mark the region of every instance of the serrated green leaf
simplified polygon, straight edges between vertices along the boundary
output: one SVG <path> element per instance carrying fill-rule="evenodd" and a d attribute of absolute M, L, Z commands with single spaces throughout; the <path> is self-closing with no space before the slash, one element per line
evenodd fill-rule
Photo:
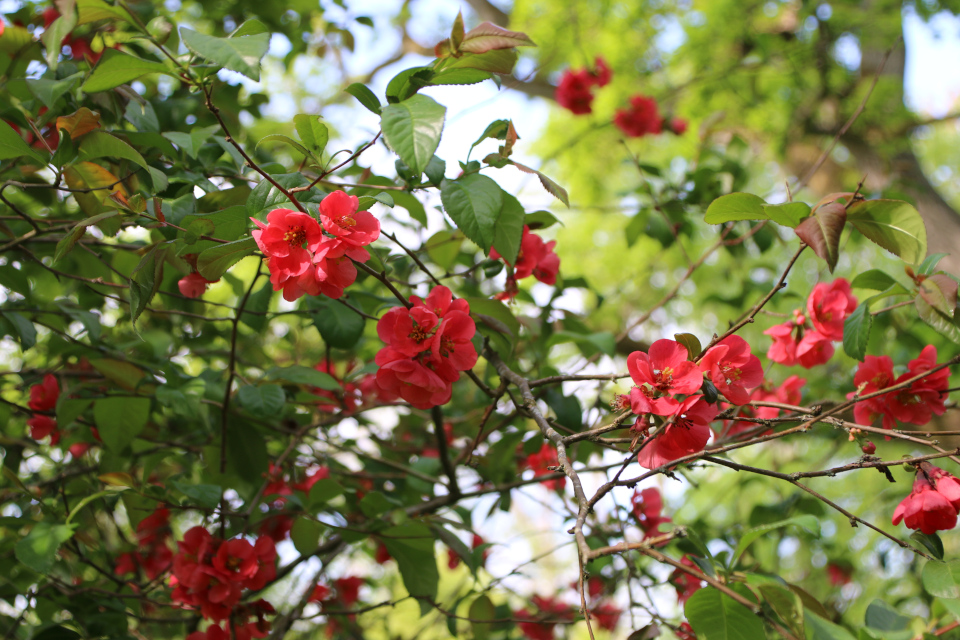
<path fill-rule="evenodd" d="M 403 101 L 383 107 L 381 114 L 381 124 L 386 141 L 403 162 L 407 164 L 416 175 L 422 174 L 436 151 L 443 130 L 446 108 L 427 96 L 416 94 Z"/>
<path fill-rule="evenodd" d="M 784 226 L 791 228 L 795 228 L 802 220 L 810 215 L 811 209 L 809 205 L 801 202 L 792 202 L 775 205 L 766 204 L 762 205 L 762 210 L 770 220 Z"/>
<path fill-rule="evenodd" d="M 116 453 L 122 452 L 144 429 L 149 418 L 151 401 L 147 398 L 137 397 L 110 397 L 98 399 L 94 404 L 94 418 L 101 439 L 106 448 Z"/>
<path fill-rule="evenodd" d="M 70 539 L 78 525 L 76 523 L 69 525 L 56 525 L 45 522 L 38 522 L 24 538 L 18 541 L 14 547 L 15 554 L 18 560 L 37 573 L 44 574 L 50 573 L 56 561 L 57 552 L 61 544 Z"/>
<path fill-rule="evenodd" d="M 275 418 L 281 414 L 286 400 L 286 396 L 282 387 L 278 385 L 269 384 L 267 385 L 247 385 L 240 387 L 237 393 L 241 406 L 255 416 L 263 418 Z"/>
<path fill-rule="evenodd" d="M 709 224 L 719 224 L 731 221 L 748 220 L 764 220 L 770 218 L 764 209 L 765 202 L 762 198 L 748 193 L 736 192 L 719 197 L 710 204 L 706 211 L 704 220 Z"/>
<path fill-rule="evenodd" d="M 266 33 L 236 37 L 221 38 L 210 36 L 182 27 L 180 31 L 183 43 L 192 52 L 225 68 L 239 73 L 255 81 L 260 81 L 260 61 L 269 49 L 270 34 Z"/>
<path fill-rule="evenodd" d="M 848 209 L 847 220 L 862 234 L 878 245 L 909 263 L 919 263 L 925 258 L 927 250 L 927 234 L 923 220 L 916 208 L 906 202 L 894 200 L 871 200 L 855 203 Z"/>
<path fill-rule="evenodd" d="M 0 120 L 0 160 L 7 160 L 27 156 L 38 161 L 42 165 L 46 163 L 45 158 L 38 152 L 31 148 L 11 126 L 6 121 Z"/>
<path fill-rule="evenodd" d="M 256 249 L 256 241 L 251 237 L 213 247 L 200 253 L 197 259 L 197 270 L 207 281 L 217 281 L 231 267 Z"/>
<path fill-rule="evenodd" d="M 868 302 L 863 302 L 845 320 L 843 334 L 843 347 L 846 354 L 855 359 L 862 362 L 864 359 L 873 321 Z"/>
<path fill-rule="evenodd" d="M 154 73 L 173 75 L 168 67 L 161 63 L 140 58 L 112 48 L 108 48 L 81 88 L 86 93 L 94 93 L 108 90 L 137 79 L 147 74 Z"/>
<path fill-rule="evenodd" d="M 285 367 L 273 367 L 267 371 L 264 377 L 267 380 L 282 380 L 299 384 L 315 387 L 326 390 L 338 390 L 341 388 L 339 383 L 330 375 L 312 368 L 300 365 L 293 365 Z"/>
<path fill-rule="evenodd" d="M 502 208 L 504 193 L 497 183 L 490 178 L 481 174 L 473 173 L 453 181 L 444 180 L 441 190 L 441 199 L 445 210 L 465 235 L 476 244 L 488 255 L 495 238 L 495 227 Z"/>
<path fill-rule="evenodd" d="M 687 619 L 698 636 L 711 640 L 766 640 L 763 624 L 753 612 L 713 587 L 706 587 L 699 590 L 690 597 L 685 604 L 684 611 Z"/>
<path fill-rule="evenodd" d="M 319 116 L 314 116 L 302 114 L 294 115 L 294 125 L 298 135 L 306 148 L 318 156 L 322 153 L 329 139 L 329 132 L 327 127 L 321 120 Z"/>
<path fill-rule="evenodd" d="M 353 83 L 344 90 L 359 101 L 361 105 L 377 115 L 381 115 L 381 103 L 374 93 L 370 89 L 364 85 L 359 83 Z"/>

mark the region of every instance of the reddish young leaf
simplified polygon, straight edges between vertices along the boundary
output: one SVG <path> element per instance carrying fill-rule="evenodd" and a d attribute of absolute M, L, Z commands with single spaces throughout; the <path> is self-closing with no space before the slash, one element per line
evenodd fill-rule
<path fill-rule="evenodd" d="M 830 271 L 832 272 L 837 264 L 840 236 L 846 221 L 846 208 L 838 202 L 832 202 L 817 208 L 812 215 L 800 223 L 795 229 L 797 236 L 813 249 L 816 254 L 827 262 Z"/>
<path fill-rule="evenodd" d="M 928 277 L 920 283 L 919 294 L 928 304 L 949 317 L 953 317 L 955 309 L 957 305 L 958 283 L 947 275 L 939 274 Z"/>
<path fill-rule="evenodd" d="M 526 33 L 509 31 L 489 22 L 485 22 L 466 33 L 461 44 L 460 51 L 471 53 L 483 53 L 493 50 L 525 46 L 536 46 Z"/>

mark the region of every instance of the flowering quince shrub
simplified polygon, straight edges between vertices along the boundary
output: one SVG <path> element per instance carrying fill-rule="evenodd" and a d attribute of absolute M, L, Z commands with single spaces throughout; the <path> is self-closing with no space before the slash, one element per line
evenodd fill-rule
<path fill-rule="evenodd" d="M 457 85 L 509 86 L 520 55 L 536 60 L 531 36 L 460 15 L 423 63 L 377 82 L 333 85 L 324 100 L 286 100 L 307 112 L 268 121 L 265 76 L 298 68 L 301 55 L 340 64 L 361 30 L 381 30 L 380 19 L 290 5 L 279 19 L 271 7 L 88 1 L 24 4 L 0 19 L 0 354 L 1 481 L 0 488 L 0 629 L 8 639 L 129 638 L 232 640 L 259 638 L 744 638 L 949 637 L 958 594 L 960 459 L 948 425 L 955 419 L 960 318 L 957 281 L 926 248 L 928 230 L 913 205 L 863 188 L 816 199 L 804 178 L 792 182 L 788 203 L 745 193 L 752 170 L 718 122 L 704 119 L 697 155 L 649 163 L 651 145 L 683 144 L 687 122 L 671 115 L 684 91 L 662 92 L 633 66 L 594 56 L 590 68 L 562 71 L 565 62 L 539 57 L 562 119 L 594 113 L 594 97 L 631 87 L 595 128 L 609 143 L 611 186 L 632 210 L 596 221 L 583 196 L 517 159 L 524 147 L 513 120 L 494 120 L 476 137 L 453 113 L 471 104 Z M 615 235 L 614 268 L 584 257 Z M 515 168 L 532 188 L 505 189 Z M 275 54 L 286 37 L 289 59 Z"/>

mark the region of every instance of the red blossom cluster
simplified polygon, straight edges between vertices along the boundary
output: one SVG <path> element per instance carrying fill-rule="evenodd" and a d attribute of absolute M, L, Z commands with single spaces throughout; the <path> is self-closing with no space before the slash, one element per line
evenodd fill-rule
<path fill-rule="evenodd" d="M 41 412 L 51 412 L 55 410 L 60 392 L 60 388 L 56 377 L 51 374 L 46 374 L 42 382 L 31 386 L 29 392 L 30 396 L 28 407 L 34 411 Z M 54 447 L 59 441 L 61 435 L 57 428 L 56 419 L 45 415 L 35 414 L 26 422 L 30 428 L 31 438 L 38 441 L 49 435 L 51 439 L 50 444 Z"/>
<path fill-rule="evenodd" d="M 363 578 L 355 576 L 348 576 L 333 581 L 333 588 L 322 584 L 317 584 L 314 588 L 308 601 L 321 604 L 328 602 L 348 609 L 359 601 L 359 589 L 367 583 Z"/>
<path fill-rule="evenodd" d="M 558 621 L 573 621 L 573 612 L 569 606 L 554 598 L 535 595 L 531 599 L 531 604 L 535 607 L 532 611 L 526 608 L 521 609 L 515 612 L 515 617 L 525 621 L 516 623 L 524 636 L 530 640 L 553 640 L 555 627 Z M 530 620 L 544 619 L 544 622 L 535 622 Z"/>
<path fill-rule="evenodd" d="M 827 572 L 830 583 L 834 586 L 842 586 L 848 584 L 852 581 L 852 575 L 853 569 L 848 563 L 840 564 L 836 562 L 829 562 L 826 567 Z"/>
<path fill-rule="evenodd" d="M 284 540 L 289 534 L 293 525 L 293 517 L 282 512 L 287 501 L 286 496 L 293 495 L 294 490 L 308 494 L 310 490 L 319 480 L 329 478 L 329 467 L 321 466 L 303 480 L 299 482 L 292 482 L 284 476 L 283 470 L 278 467 L 271 462 L 266 477 L 268 481 L 263 493 L 265 499 L 272 512 L 266 516 L 260 525 L 259 532 L 261 536 L 266 536 L 277 542 Z"/>
<path fill-rule="evenodd" d="M 665 119 L 660 115 L 657 103 L 654 98 L 641 95 L 636 95 L 630 98 L 630 107 L 625 109 L 618 109 L 614 117 L 614 124 L 625 134 L 630 137 L 641 137 L 648 134 L 660 134 L 665 130 L 676 135 L 682 135 L 687 129 L 687 122 L 677 117 Z"/>
<path fill-rule="evenodd" d="M 173 560 L 173 553 L 167 543 L 171 536 L 171 531 L 169 523 L 170 511 L 165 507 L 161 506 L 150 515 L 141 520 L 137 527 L 138 551 L 125 553 L 118 555 L 114 569 L 115 575 L 124 575 L 128 573 L 135 573 L 140 567 L 148 579 L 152 580 L 164 573 L 170 568 Z"/>
<path fill-rule="evenodd" d="M 774 387 L 770 382 L 765 382 L 754 390 L 750 397 L 750 402 L 762 402 L 798 405 L 801 400 L 801 391 L 807 380 L 795 375 L 790 375 L 781 385 Z M 775 407 L 757 407 L 746 405 L 741 408 L 738 415 L 741 417 L 752 418 L 760 420 L 770 420 L 780 416 L 782 410 Z M 751 421 L 735 420 L 730 424 L 727 434 L 732 435 L 756 428 L 757 424 Z M 762 433 L 769 433 L 769 430 Z"/>
<path fill-rule="evenodd" d="M 334 299 L 342 297 L 345 288 L 355 282 L 357 271 L 353 261 L 366 262 L 371 255 L 364 247 L 375 241 L 380 235 L 380 222 L 367 211 L 357 211 L 360 199 L 338 190 L 332 192 L 321 201 L 319 211 L 321 225 L 311 215 L 286 209 L 275 209 L 267 215 L 267 225 L 251 217 L 258 228 L 251 233 L 265 257 L 274 291 L 282 290 L 284 299 L 292 302 L 306 293 L 313 296 L 324 295 Z"/>
<path fill-rule="evenodd" d="M 239 605 L 233 609 L 228 625 L 233 626 L 230 631 L 217 624 L 212 624 L 203 631 L 196 631 L 187 636 L 186 640 L 250 640 L 254 638 L 264 638 L 268 636 L 271 627 L 270 622 L 266 620 L 266 616 L 276 614 L 276 609 L 263 598 L 247 604 Z"/>
<path fill-rule="evenodd" d="M 924 461 L 920 466 L 911 493 L 898 505 L 893 514 L 892 523 L 897 526 L 902 520 L 909 529 L 918 529 L 928 535 L 940 530 L 951 529 L 957 525 L 958 510 L 960 506 L 960 481 L 946 471 Z"/>
<path fill-rule="evenodd" d="M 663 503 L 662 497 L 658 489 L 652 487 L 641 490 L 636 488 L 631 500 L 632 512 L 644 534 L 644 539 L 660 535 L 659 524 L 671 522 L 670 518 L 662 515 Z"/>
<path fill-rule="evenodd" d="M 926 425 L 934 415 L 943 415 L 945 392 L 949 387 L 949 370 L 945 368 L 914 382 L 905 388 L 859 402 L 853 407 L 856 423 L 871 426 L 876 419 L 882 417 L 882 428 L 893 429 L 897 420 L 917 425 Z M 850 400 L 857 395 L 866 395 L 902 383 L 935 367 L 937 363 L 937 351 L 934 345 L 925 346 L 917 358 L 909 362 L 907 371 L 895 379 L 892 360 L 889 356 L 866 356 L 854 376 L 854 383 L 859 391 L 846 395 Z"/>
<path fill-rule="evenodd" d="M 540 450 L 526 457 L 526 466 L 534 471 L 534 477 L 539 477 L 544 475 L 557 473 L 549 467 L 559 467 L 559 461 L 556 449 L 546 442 L 544 442 Z M 545 480 L 541 483 L 547 488 L 553 490 L 561 490 L 565 487 L 566 476 L 553 479 Z"/>
<path fill-rule="evenodd" d="M 476 363 L 478 356 L 472 341 L 476 327 L 467 302 L 462 299 L 454 300 L 449 289 L 444 286 L 436 286 L 423 301 L 417 296 L 410 296 L 411 308 L 395 307 L 378 320 L 377 330 L 379 337 L 387 345 L 376 354 L 375 362 L 380 367 L 375 377 L 382 400 L 390 401 L 399 397 L 421 410 L 448 403 L 452 394 L 452 385 L 460 378 L 460 372 L 471 369 Z"/>
<path fill-rule="evenodd" d="M 767 354 L 772 361 L 788 366 L 799 365 L 808 369 L 827 362 L 834 353 L 833 342 L 843 341 L 844 320 L 857 308 L 858 301 L 851 293 L 850 283 L 845 278 L 838 278 L 829 284 L 821 283 L 816 285 L 807 300 L 807 314 L 795 309 L 793 320 L 770 328 L 763 333 L 771 336 L 774 341 Z"/>
<path fill-rule="evenodd" d="M 606 86 L 612 78 L 612 71 L 602 57 L 596 57 L 594 70 L 583 69 L 576 71 L 569 70 L 565 71 L 555 91 L 555 99 L 559 105 L 578 115 L 588 114 L 592 112 L 593 88 Z"/>
<path fill-rule="evenodd" d="M 252 622 L 245 621 L 249 616 L 245 608 L 237 606 L 244 590 L 258 591 L 275 579 L 277 554 L 273 539 L 268 536 L 260 536 L 253 545 L 243 537 L 225 540 L 212 536 L 203 526 L 196 526 L 185 532 L 183 540 L 178 542 L 179 552 L 174 556 L 171 600 L 185 608 L 198 609 L 203 617 L 217 623 L 230 619 L 235 626 L 234 633 L 237 638 L 264 637 L 269 626 L 258 613 L 267 611 L 262 605 L 255 613 L 257 620 Z"/>
<path fill-rule="evenodd" d="M 365 375 L 355 381 L 347 382 L 337 373 L 335 365 L 325 360 L 316 365 L 313 369 L 330 375 L 341 387 L 340 391 L 311 388 L 310 392 L 331 402 L 321 402 L 316 406 L 320 411 L 331 413 L 341 412 L 345 415 L 351 415 L 362 406 L 372 402 L 378 397 L 378 388 L 376 384 L 376 377 L 373 373 Z M 348 363 L 348 370 L 353 369 L 353 365 Z"/>
<path fill-rule="evenodd" d="M 533 275 L 539 281 L 549 285 L 555 285 L 560 265 L 560 257 L 553 251 L 557 241 L 544 242 L 540 236 L 531 232 L 525 224 L 515 265 L 511 265 L 504 258 L 504 262 L 513 269 L 508 273 L 505 291 L 501 294 L 497 294 L 496 298 L 505 301 L 513 298 L 518 294 L 517 281 Z M 491 249 L 490 259 L 503 259 L 496 249 Z"/>
<path fill-rule="evenodd" d="M 671 574 L 670 581 L 674 586 L 677 592 L 678 601 L 681 606 L 696 592 L 703 587 L 702 581 L 687 572 L 678 568 Z M 688 556 L 684 556 L 681 560 L 681 564 L 699 570 L 695 562 Z"/>

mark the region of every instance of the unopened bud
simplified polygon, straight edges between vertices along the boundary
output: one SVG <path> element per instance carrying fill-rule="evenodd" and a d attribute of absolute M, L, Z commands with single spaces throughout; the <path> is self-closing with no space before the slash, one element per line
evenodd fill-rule
<path fill-rule="evenodd" d="M 874 454 L 876 451 L 876 446 L 872 441 L 868 441 L 860 447 L 864 453 L 870 455 Z"/>

